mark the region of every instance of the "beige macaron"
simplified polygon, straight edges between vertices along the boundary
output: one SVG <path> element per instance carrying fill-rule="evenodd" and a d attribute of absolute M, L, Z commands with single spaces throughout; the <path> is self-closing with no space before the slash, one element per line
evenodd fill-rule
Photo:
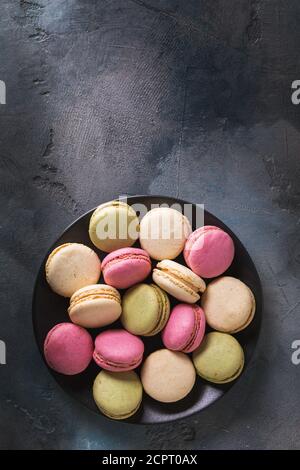
<path fill-rule="evenodd" d="M 104 326 L 112 323 L 120 317 L 122 309 L 121 306 L 121 298 L 119 292 L 113 287 L 103 284 L 92 285 L 87 286 L 75 292 L 71 298 L 68 310 L 69 315 L 72 322 L 86 328 L 95 328 Z"/>
<path fill-rule="evenodd" d="M 82 244 L 76 243 L 66 243 L 57 247 L 50 253 L 45 266 L 46 279 L 53 291 L 58 294 L 65 297 L 71 297 L 76 290 L 88 285 L 97 283 L 100 277 L 101 271 L 101 263 L 97 254 L 90 248 Z"/>
<path fill-rule="evenodd" d="M 174 259 L 180 254 L 184 247 L 186 241 L 192 230 L 188 219 L 180 212 L 172 208 L 160 207 L 151 210 L 142 218 L 140 225 L 140 243 L 143 249 L 147 251 L 152 258 L 156 260 L 169 259 Z"/>
<path fill-rule="evenodd" d="M 254 296 L 252 292 L 248 286 L 238 279 L 230 276 L 223 276 L 211 282 L 208 286 L 201 300 L 201 304 L 205 313 L 207 323 L 216 330 L 227 333 L 235 333 L 241 331 L 249 325 L 253 319 L 255 312 L 256 304 Z"/>
<path fill-rule="evenodd" d="M 181 352 L 177 352 L 166 349 L 162 349 L 154 352 L 148 356 L 143 365 L 141 372 L 141 379 L 145 392 L 150 396 L 156 400 L 165 403 L 177 402 L 185 397 L 193 388 L 196 378 L 196 373 L 191 359 L 185 354 Z"/>
<path fill-rule="evenodd" d="M 152 277 L 154 282 L 171 295 L 182 302 L 191 303 L 197 302 L 200 298 L 200 294 L 204 292 L 206 288 L 206 285 L 202 278 L 193 273 L 190 269 L 174 261 L 168 260 L 163 260 L 157 264 L 157 265 L 153 271 Z"/>

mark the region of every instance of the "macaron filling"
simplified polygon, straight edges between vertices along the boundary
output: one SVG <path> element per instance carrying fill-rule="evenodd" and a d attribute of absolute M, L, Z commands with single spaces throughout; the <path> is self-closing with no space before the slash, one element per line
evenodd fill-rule
<path fill-rule="evenodd" d="M 187 344 L 183 347 L 182 351 L 188 353 L 190 349 L 193 345 L 199 333 L 201 324 L 201 316 L 199 310 L 198 312 L 198 308 L 195 308 L 194 311 L 195 319 L 195 323 L 194 330 L 191 337 L 189 339 Z"/>
<path fill-rule="evenodd" d="M 147 262 L 151 267 L 151 262 L 149 261 L 149 257 L 148 257 L 145 255 L 137 255 L 133 254 L 129 255 L 128 254 L 126 255 L 120 255 L 113 259 L 102 265 L 103 270 L 104 269 L 112 265 L 117 263 L 121 260 L 132 260 L 132 259 L 140 261 Z"/>
<path fill-rule="evenodd" d="M 158 268 L 155 268 L 154 271 L 159 275 L 166 278 L 167 279 L 180 288 L 192 295 L 197 295 L 197 291 L 196 291 L 194 286 L 191 286 L 191 284 L 181 277 L 177 275 L 172 273 L 172 274 L 167 270 L 162 269 Z"/>
<path fill-rule="evenodd" d="M 167 296 L 167 294 L 165 294 L 158 288 L 154 285 L 153 284 L 151 285 L 153 288 L 158 301 L 159 309 L 158 316 L 158 320 L 152 331 L 146 334 L 149 335 L 153 336 L 161 331 L 164 327 L 169 317 L 169 304 Z"/>
<path fill-rule="evenodd" d="M 192 281 L 191 277 L 185 276 L 178 270 L 175 268 L 170 269 L 166 267 L 162 267 L 161 265 L 157 265 L 156 269 L 171 276 L 172 278 L 175 277 L 178 281 L 183 283 L 188 289 L 190 289 L 194 292 L 202 291 L 205 290 L 205 285 L 202 289 L 194 283 Z"/>
<path fill-rule="evenodd" d="M 121 304 L 121 301 L 119 295 L 112 291 L 111 292 L 107 289 L 100 290 L 96 291 L 96 289 L 92 290 L 88 290 L 72 297 L 71 299 L 71 303 L 69 308 L 73 307 L 86 300 L 103 299 L 107 299 L 115 301 Z"/>
<path fill-rule="evenodd" d="M 106 412 L 105 409 L 98 404 L 97 405 L 100 410 L 102 413 L 110 418 L 115 419 L 119 419 L 119 420 L 128 418 L 132 416 L 137 412 L 140 407 L 141 403 L 141 400 L 139 403 L 131 412 L 117 415 L 115 415 L 111 413 Z"/>
<path fill-rule="evenodd" d="M 120 302 L 117 296 L 111 295 L 109 293 L 105 293 L 93 294 L 92 293 L 88 295 L 85 295 L 72 302 L 72 306 L 78 305 L 86 300 L 106 299 L 117 301 L 119 304 Z"/>
<path fill-rule="evenodd" d="M 208 381 L 210 381 L 221 384 L 224 383 L 226 383 L 232 381 L 240 375 L 244 367 L 244 361 L 239 367 L 235 373 L 228 377 L 223 379 L 224 380 L 218 380 L 214 378 L 206 377 L 203 375 L 199 374 L 201 377 Z"/>
<path fill-rule="evenodd" d="M 120 362 L 112 361 L 109 360 L 104 358 L 99 352 L 94 351 L 93 356 L 93 358 L 98 365 L 105 364 L 109 366 L 114 368 L 123 369 L 136 368 L 141 363 L 143 356 L 143 354 L 136 360 L 129 363 Z"/>

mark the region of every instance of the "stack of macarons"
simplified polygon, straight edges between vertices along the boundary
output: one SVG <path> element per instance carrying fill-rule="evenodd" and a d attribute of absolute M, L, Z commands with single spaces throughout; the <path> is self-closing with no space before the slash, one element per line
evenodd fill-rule
<path fill-rule="evenodd" d="M 94 249 L 79 243 L 66 243 L 55 248 L 49 255 L 45 265 L 46 280 L 55 293 L 70 299 L 65 322 L 55 325 L 47 334 L 44 345 L 44 354 L 47 364 L 58 373 L 72 375 L 82 373 L 93 360 L 101 369 L 95 379 L 92 392 L 96 404 L 103 414 L 114 419 L 125 419 L 137 412 L 142 402 L 143 391 L 155 400 L 165 403 L 175 402 L 187 396 L 194 386 L 197 375 L 210 382 L 221 384 L 235 380 L 244 368 L 244 351 L 233 335 L 250 325 L 255 313 L 255 298 L 250 288 L 239 279 L 224 274 L 234 259 L 234 243 L 230 235 L 216 226 L 203 226 L 193 232 L 188 219 L 180 212 L 172 208 L 161 207 L 150 210 L 140 221 L 133 208 L 122 201 L 115 200 L 101 205 L 92 213 L 88 233 Z M 152 337 L 160 334 L 162 347 L 144 358 L 144 337 Z M 176 258 L 182 253 L 185 265 Z"/>

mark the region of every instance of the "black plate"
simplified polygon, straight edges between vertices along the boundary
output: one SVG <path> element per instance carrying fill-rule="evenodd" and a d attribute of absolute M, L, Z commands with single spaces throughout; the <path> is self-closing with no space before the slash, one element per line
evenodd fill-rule
<path fill-rule="evenodd" d="M 57 323 L 69 321 L 67 312 L 68 300 L 52 292 L 45 279 L 44 271 L 46 259 L 55 246 L 68 242 L 77 242 L 85 244 L 93 248 L 103 260 L 105 254 L 96 249 L 89 239 L 88 232 L 89 219 L 93 211 L 92 209 L 68 227 L 49 250 L 42 264 L 36 281 L 33 299 L 33 323 L 36 340 L 40 351 L 43 357 L 43 344 L 48 331 Z M 125 421 L 135 423 L 150 423 L 167 422 L 186 417 L 207 407 L 221 397 L 233 386 L 235 382 L 224 385 L 217 385 L 206 382 L 198 377 L 192 392 L 184 399 L 176 403 L 170 404 L 159 403 L 144 394 L 143 403 L 139 412 L 133 417 Z M 260 280 L 254 264 L 243 245 L 227 226 L 209 212 L 205 211 L 204 216 L 205 225 L 215 225 L 227 231 L 233 238 L 235 245 L 235 258 L 233 263 L 226 273 L 242 280 L 251 288 L 255 296 L 257 305 L 255 318 L 249 327 L 241 333 L 235 335 L 245 350 L 245 368 L 247 367 L 252 356 L 258 339 L 261 321 L 262 309 L 262 293 Z M 92 396 L 92 383 L 100 369 L 92 362 L 85 372 L 76 376 L 64 376 L 55 372 L 49 368 L 50 372 L 62 388 L 72 397 L 93 411 L 99 413 Z M 154 204 L 180 205 L 189 204 L 185 201 L 172 198 L 159 196 L 132 196 L 127 199 L 128 204 L 142 203 L 149 209 Z M 143 338 L 145 345 L 145 355 L 163 346 L 159 335 L 151 338 Z M 89 330 L 94 337 L 102 330 L 100 329 Z M 193 221 L 199 208 L 193 204 Z M 120 323 L 116 322 L 112 327 L 116 328 L 120 327 Z M 183 262 L 181 255 L 177 260 Z M 197 227 L 193 225 L 193 230 Z"/>

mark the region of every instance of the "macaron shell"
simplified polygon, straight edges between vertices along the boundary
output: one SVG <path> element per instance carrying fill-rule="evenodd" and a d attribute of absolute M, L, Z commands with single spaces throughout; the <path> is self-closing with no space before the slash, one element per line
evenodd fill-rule
<path fill-rule="evenodd" d="M 142 248 L 147 251 L 152 258 L 156 260 L 169 259 L 174 259 L 180 254 L 184 247 L 185 242 L 191 231 L 190 223 L 186 217 L 177 210 L 170 208 L 156 208 L 149 211 L 143 218 L 140 225 L 140 243 Z"/>
<path fill-rule="evenodd" d="M 228 276 L 223 276 L 211 282 L 202 297 L 201 304 L 205 312 L 208 324 L 213 328 L 219 331 L 230 333 L 235 333 L 242 330 L 248 326 L 253 319 L 255 311 L 255 298 L 248 286 L 238 279 Z"/>
<path fill-rule="evenodd" d="M 74 243 L 68 243 L 55 248 L 49 256 L 45 268 L 47 281 L 54 292 L 65 297 L 71 297 L 75 291 L 87 285 L 97 283 L 101 274 L 101 263 L 97 254 L 90 248 L 82 244 Z"/>
<path fill-rule="evenodd" d="M 119 289 L 126 289 L 134 285 L 143 281 L 151 272 L 151 261 L 148 254 L 144 250 L 132 248 L 126 248 L 118 250 L 111 253 L 104 258 L 102 265 L 104 279 L 107 284 Z"/>
<path fill-rule="evenodd" d="M 95 348 L 93 356 L 96 363 L 100 366 L 108 370 L 115 371 L 127 371 L 136 368 L 142 361 L 144 350 L 144 345 L 141 339 L 124 330 L 118 329 L 120 330 L 106 330 L 98 335 L 95 340 Z"/>
<path fill-rule="evenodd" d="M 211 226 L 205 226 L 198 229 L 191 234 L 186 243 L 184 250 L 184 257 L 187 265 L 197 274 L 205 278 L 210 278 L 218 276 L 222 274 L 228 269 L 232 262 L 234 257 L 234 244 L 232 239 L 229 234 L 217 227 Z"/>
<path fill-rule="evenodd" d="M 199 346 L 203 338 L 205 331 L 205 316 L 203 310 L 198 305 L 178 304 L 172 310 L 168 323 L 162 333 L 162 340 L 166 348 L 177 351 L 182 351 L 187 353 L 191 352 Z"/>
<path fill-rule="evenodd" d="M 65 375 L 74 375 L 83 372 L 88 366 L 92 358 L 93 350 L 93 342 L 91 336 L 87 331 L 80 327 L 71 323 L 60 323 L 53 327 L 47 334 L 44 344 L 44 354 L 47 364 L 55 371 Z"/>
<path fill-rule="evenodd" d="M 165 403 L 170 403 L 178 401 L 184 398 L 192 389 L 195 383 L 196 375 L 192 362 L 188 356 L 180 352 L 171 351 L 167 349 L 163 349 L 154 352 L 147 357 L 142 367 L 141 374 L 141 379 L 145 392 L 155 400 Z"/>
<path fill-rule="evenodd" d="M 117 320 L 120 316 L 122 311 L 120 295 L 117 290 L 110 286 L 102 285 L 96 285 L 88 286 L 75 292 L 71 299 L 68 311 L 71 321 L 76 324 L 88 328 L 95 328 L 105 326 L 110 324 Z"/>
<path fill-rule="evenodd" d="M 132 246 L 138 238 L 139 228 L 139 220 L 133 208 L 121 201 L 111 201 L 101 205 L 94 211 L 90 220 L 89 229 L 89 236 L 94 245 L 101 250 L 108 253 L 121 248 Z M 107 227 L 111 232 L 106 235 Z M 103 236 L 100 235 L 103 230 Z"/>
<path fill-rule="evenodd" d="M 192 289 L 183 282 L 178 278 L 169 273 L 156 269 L 154 269 L 152 276 L 154 282 L 160 287 L 166 291 L 166 292 L 182 302 L 193 303 L 197 302 L 200 298 L 199 294 Z"/>
<path fill-rule="evenodd" d="M 206 335 L 203 340 L 198 349 L 195 350 L 193 354 L 193 361 L 198 374 L 203 378 L 211 382 L 221 384 L 230 382 L 236 379 L 242 372 L 244 365 L 244 353 L 242 348 L 236 339 L 229 334 L 217 332 L 213 332 Z"/>
<path fill-rule="evenodd" d="M 128 418 L 137 412 L 141 404 L 143 391 L 142 385 L 137 374 L 133 371 L 123 372 L 112 372 L 104 370 L 96 376 L 93 386 L 93 396 L 97 406 L 103 414 L 113 419 L 120 420 Z"/>

